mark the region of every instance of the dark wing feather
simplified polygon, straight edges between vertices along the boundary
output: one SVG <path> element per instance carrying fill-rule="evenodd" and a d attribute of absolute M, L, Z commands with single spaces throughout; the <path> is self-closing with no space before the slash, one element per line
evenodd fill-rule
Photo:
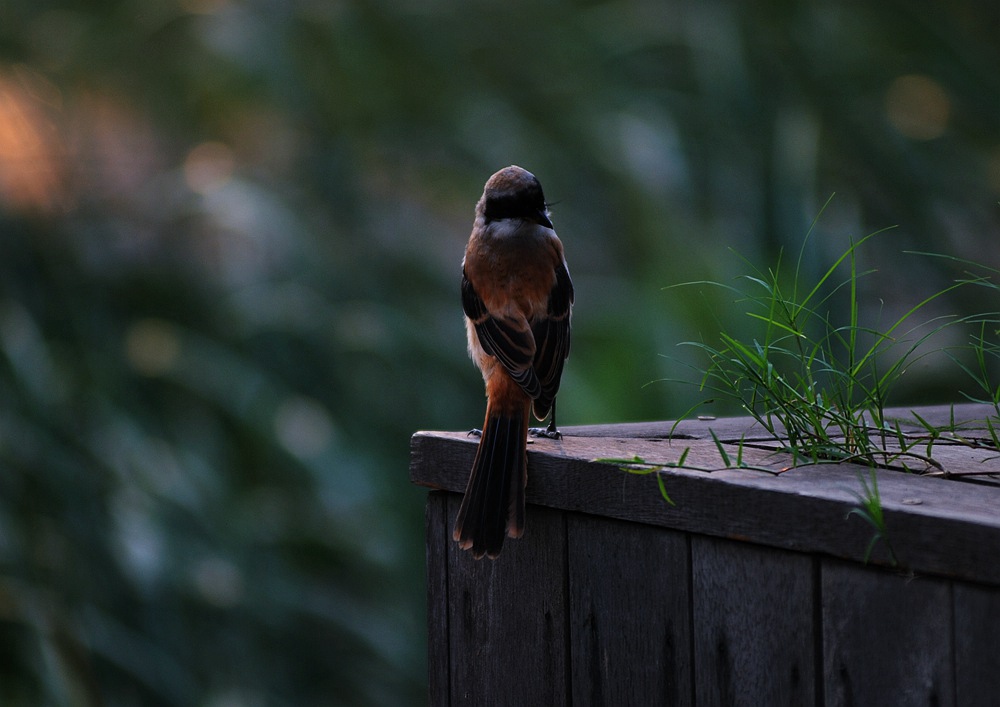
<path fill-rule="evenodd" d="M 533 323 L 532 330 L 536 348 L 532 366 L 540 381 L 541 393 L 535 400 L 533 407 L 535 416 L 541 420 L 547 415 L 558 390 L 565 361 L 569 354 L 571 335 L 570 317 L 574 294 L 573 286 L 566 266 L 563 262 L 556 271 L 556 281 L 549 298 L 547 316 Z"/>
<path fill-rule="evenodd" d="M 536 398 L 542 393 L 542 387 L 533 367 L 533 362 L 536 358 L 535 339 L 531 330 L 524 321 L 492 316 L 463 271 L 462 288 L 463 309 L 474 325 L 480 344 L 485 352 L 495 357 L 512 377 L 532 399 Z"/>
<path fill-rule="evenodd" d="M 482 300 L 476 292 L 471 282 L 467 277 L 463 267 L 461 286 L 461 294 L 463 309 L 466 316 L 474 322 L 478 322 L 488 316 L 488 312 Z"/>

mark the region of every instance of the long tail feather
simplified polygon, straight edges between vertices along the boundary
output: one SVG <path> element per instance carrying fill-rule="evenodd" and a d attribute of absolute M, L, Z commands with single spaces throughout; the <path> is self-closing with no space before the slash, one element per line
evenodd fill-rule
<path fill-rule="evenodd" d="M 461 548 L 471 550 L 474 557 L 480 559 L 484 554 L 494 559 L 501 551 L 505 536 L 520 537 L 523 532 L 525 509 L 524 492 L 526 480 L 526 446 L 528 411 L 527 404 L 522 411 L 497 414 L 488 409 L 479 445 L 463 501 L 460 507 L 453 536 Z"/>

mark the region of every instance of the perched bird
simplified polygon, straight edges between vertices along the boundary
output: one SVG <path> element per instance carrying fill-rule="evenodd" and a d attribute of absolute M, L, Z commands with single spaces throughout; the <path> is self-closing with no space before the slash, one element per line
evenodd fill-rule
<path fill-rule="evenodd" d="M 526 446 L 531 412 L 541 421 L 552 412 L 548 428 L 530 430 L 533 434 L 559 438 L 555 417 L 555 399 L 570 346 L 570 319 L 574 293 L 562 246 L 553 228 L 541 185 L 532 173 L 513 165 L 491 175 L 477 204 L 475 222 L 464 256 L 461 292 L 470 355 L 483 374 L 487 398 L 486 414 L 476 455 L 453 534 L 462 549 L 470 550 L 475 558 L 498 556 L 506 536 L 521 537 L 525 523 Z"/>

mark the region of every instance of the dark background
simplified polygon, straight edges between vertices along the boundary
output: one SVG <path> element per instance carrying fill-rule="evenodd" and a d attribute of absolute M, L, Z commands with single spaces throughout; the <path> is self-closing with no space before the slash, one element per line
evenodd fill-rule
<path fill-rule="evenodd" d="M 708 279 L 730 284 L 748 270 L 735 251 L 765 270 L 782 248 L 795 256 L 811 223 L 834 192 L 805 251 L 804 273 L 818 275 L 851 241 L 883 227 L 898 226 L 864 247 L 866 314 L 887 321 L 962 274 L 953 262 L 904 254 L 924 249 L 1000 268 L 1000 4 L 979 2 L 530 2 L 195 0 L 64 2 L 5 0 L 0 6 L 0 705 L 419 705 L 424 699 L 423 491 L 407 483 L 408 438 L 417 429 L 465 429 L 481 423 L 482 380 L 466 356 L 458 289 L 460 260 L 483 182 L 511 162 L 534 171 L 546 189 L 575 283 L 574 344 L 560 396 L 561 424 L 676 418 L 700 399 L 697 383 L 693 351 L 676 344 L 747 328 L 744 306 L 718 288 L 661 289 L 680 281 Z M 908 372 L 897 402 L 951 402 L 967 383 L 945 356 L 929 356 Z M 940 300 L 925 316 L 999 308 L 980 288 Z M 736 413 L 720 401 L 706 412 Z"/>

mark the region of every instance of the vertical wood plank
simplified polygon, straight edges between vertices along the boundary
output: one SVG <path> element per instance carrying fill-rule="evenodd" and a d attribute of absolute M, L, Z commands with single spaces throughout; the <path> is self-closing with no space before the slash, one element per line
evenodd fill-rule
<path fill-rule="evenodd" d="M 694 649 L 696 703 L 701 706 L 813 705 L 816 697 L 815 676 L 814 580 L 813 561 L 807 555 L 703 536 L 692 536 L 691 543 Z"/>
<path fill-rule="evenodd" d="M 923 577 L 914 578 L 836 560 L 823 560 L 821 579 L 825 697 L 826 705 L 954 705 L 955 699 L 952 660 L 951 588 L 948 581 Z"/>
<path fill-rule="evenodd" d="M 448 493 L 435 491 L 429 493 L 425 509 L 426 537 L 427 605 L 428 639 L 428 696 L 430 705 L 449 706 L 450 664 L 448 614 L 448 570 L 447 563 Z"/>
<path fill-rule="evenodd" d="M 955 582 L 953 586 L 956 682 L 956 705 L 981 705 L 991 707 L 1000 707 L 1000 588 Z"/>
<path fill-rule="evenodd" d="M 568 629 L 566 611 L 566 545 L 564 512 L 529 505 L 525 535 L 519 540 L 507 540 L 498 560 L 475 560 L 453 542 L 448 542 L 448 580 L 451 665 L 451 705 L 566 705 L 568 692 Z M 449 529 L 453 526 L 461 498 L 454 494 L 449 500 Z"/>
<path fill-rule="evenodd" d="M 570 612 L 572 697 L 574 705 L 690 705 L 692 698 L 691 682 L 688 547 L 685 533 L 580 514 L 567 514 Z"/>

